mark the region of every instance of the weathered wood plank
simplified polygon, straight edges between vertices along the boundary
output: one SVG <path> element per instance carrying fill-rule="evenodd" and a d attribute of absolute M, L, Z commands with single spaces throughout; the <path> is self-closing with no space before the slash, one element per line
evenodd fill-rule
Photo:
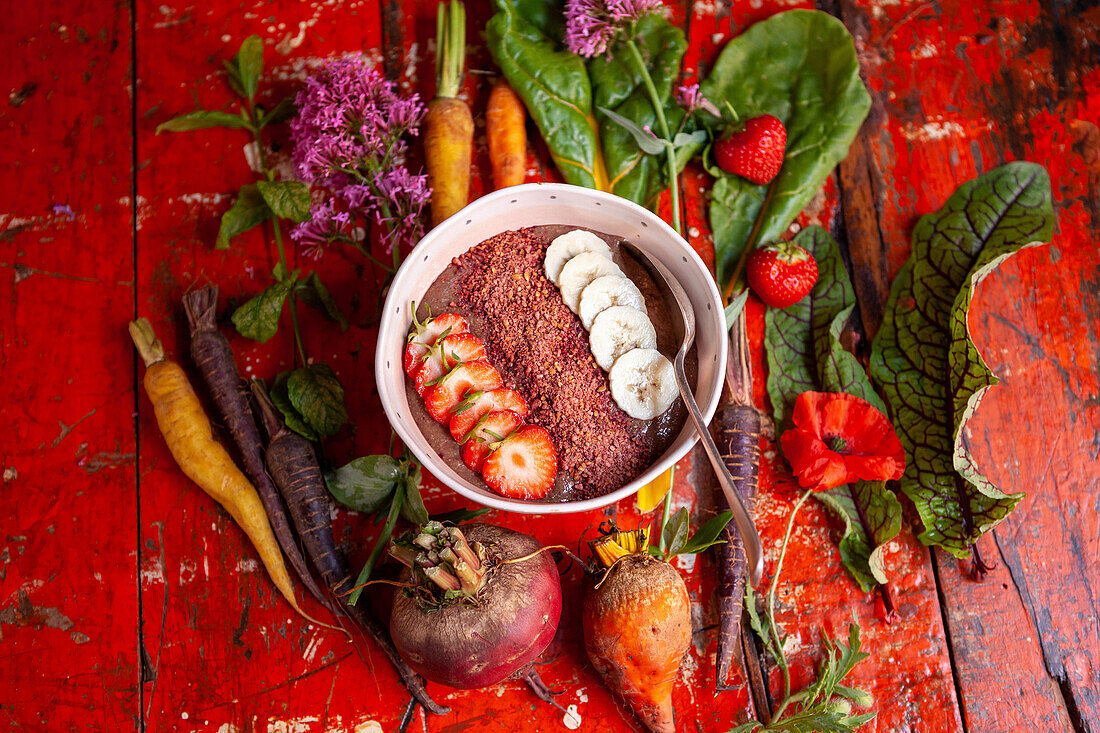
<path fill-rule="evenodd" d="M 138 730 L 141 667 L 135 643 L 138 623 L 135 438 L 132 419 L 134 378 L 132 351 L 125 327 L 134 307 L 131 190 L 130 14 L 127 6 L 32 3 L 10 6 L 5 13 L 4 42 L 7 57 L 0 73 L 0 139 L 0 191 L 0 403 L 0 657 L 0 719 L 7 730 Z"/>
<path fill-rule="evenodd" d="M 844 17 L 856 31 L 862 60 L 883 125 L 865 128 L 842 172 L 874 205 L 846 215 L 864 325 L 874 331 L 885 284 L 907 256 L 909 233 L 916 216 L 936 210 L 957 185 L 1007 160 L 1026 158 L 1048 166 L 1061 222 L 1054 253 L 1044 248 L 1023 252 L 983 283 L 974 307 L 978 343 L 993 371 L 1005 377 L 1001 387 L 990 392 L 970 427 L 980 464 L 1004 490 L 1030 494 L 990 539 L 979 544 L 984 555 L 1002 563 L 983 584 L 964 579 L 953 558 L 940 554 L 937 569 L 966 722 L 971 730 L 1013 731 L 1025 723 L 1051 729 L 1096 728 L 1096 562 L 1081 551 L 1095 534 L 1095 507 L 1083 511 L 1100 480 L 1096 462 L 1099 418 L 1094 407 L 1098 364 L 1095 324 L 1096 258 L 1091 232 L 1097 209 L 1093 148 L 1088 145 L 1090 91 L 1095 91 L 1097 18 L 1086 12 L 1070 23 L 1071 7 L 1034 3 L 991 6 L 909 3 L 890 8 L 872 3 L 842 3 Z M 1050 563 L 1061 570 L 1053 576 L 1042 569 Z M 869 175 L 864 177 L 862 160 L 869 155 Z"/>

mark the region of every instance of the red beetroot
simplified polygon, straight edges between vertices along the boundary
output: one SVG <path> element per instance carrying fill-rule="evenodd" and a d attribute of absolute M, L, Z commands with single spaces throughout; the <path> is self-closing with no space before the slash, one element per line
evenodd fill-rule
<path fill-rule="evenodd" d="M 557 567 L 548 552 L 536 553 L 542 546 L 532 537 L 504 528 L 483 524 L 465 525 L 461 530 L 430 521 L 415 537 L 410 533 L 392 545 L 389 552 L 409 568 L 401 578 L 416 585 L 416 590 L 395 594 L 390 625 L 392 639 L 406 662 L 426 679 L 456 688 L 473 689 L 494 685 L 511 676 L 522 677 L 554 637 L 561 610 L 561 590 Z M 449 600 L 444 598 L 445 591 L 456 591 Z M 522 562 L 506 562 L 526 556 Z"/>

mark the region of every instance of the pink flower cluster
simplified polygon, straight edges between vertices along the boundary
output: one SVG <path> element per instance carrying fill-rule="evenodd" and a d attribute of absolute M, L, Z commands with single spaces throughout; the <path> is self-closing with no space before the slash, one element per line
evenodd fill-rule
<path fill-rule="evenodd" d="M 328 62 L 318 73 L 310 77 L 296 99 L 299 114 L 291 121 L 292 161 L 300 180 L 327 189 L 330 197 L 312 207 L 310 220 L 295 227 L 290 236 L 314 251 L 333 241 L 358 241 L 354 227 L 357 216 L 383 227 L 382 238 L 388 253 L 396 245 L 414 243 L 423 232 L 419 214 L 430 197 L 426 174 L 412 174 L 403 163 L 407 152 L 406 134 L 416 135 L 425 110 L 417 95 L 402 97 L 394 83 L 387 80 L 360 56 Z"/>
<path fill-rule="evenodd" d="M 611 45 L 620 33 L 645 15 L 660 11 L 663 7 L 661 0 L 568 0 L 565 10 L 566 28 L 564 43 L 570 51 L 586 58 L 607 54 Z"/>

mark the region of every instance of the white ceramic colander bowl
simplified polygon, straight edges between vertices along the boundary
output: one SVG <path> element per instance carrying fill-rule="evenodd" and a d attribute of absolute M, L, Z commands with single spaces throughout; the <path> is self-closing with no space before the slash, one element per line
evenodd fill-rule
<path fill-rule="evenodd" d="M 694 395 L 708 423 L 714 414 L 721 392 L 726 358 L 724 316 L 719 293 L 707 268 L 688 243 L 654 213 L 619 196 L 570 185 L 533 183 L 512 187 L 485 195 L 436 227 L 419 242 L 396 273 L 385 303 L 376 349 L 375 368 L 377 385 L 385 413 L 398 435 L 426 469 L 458 493 L 480 504 L 508 511 L 541 514 L 582 512 L 602 507 L 632 495 L 685 455 L 699 437 L 689 420 L 667 450 L 640 476 L 617 490 L 596 498 L 564 502 L 533 502 L 506 498 L 462 478 L 429 446 L 412 417 L 406 395 L 403 352 L 412 321 L 411 303 L 420 301 L 437 276 L 449 265 L 452 259 L 479 243 L 504 231 L 530 226 L 560 224 L 589 228 L 622 238 L 663 264 L 684 288 L 695 310 L 698 372 Z"/>

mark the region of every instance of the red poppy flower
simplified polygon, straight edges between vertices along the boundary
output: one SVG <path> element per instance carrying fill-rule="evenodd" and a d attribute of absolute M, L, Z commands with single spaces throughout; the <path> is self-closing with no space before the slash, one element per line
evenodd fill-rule
<path fill-rule="evenodd" d="M 858 480 L 887 480 L 900 478 L 904 472 L 905 460 L 904 449 L 885 415 L 863 399 L 844 393 L 804 392 L 797 397 L 793 413 L 794 428 L 784 432 L 781 438 L 782 449 L 802 487 L 823 491 Z"/>

